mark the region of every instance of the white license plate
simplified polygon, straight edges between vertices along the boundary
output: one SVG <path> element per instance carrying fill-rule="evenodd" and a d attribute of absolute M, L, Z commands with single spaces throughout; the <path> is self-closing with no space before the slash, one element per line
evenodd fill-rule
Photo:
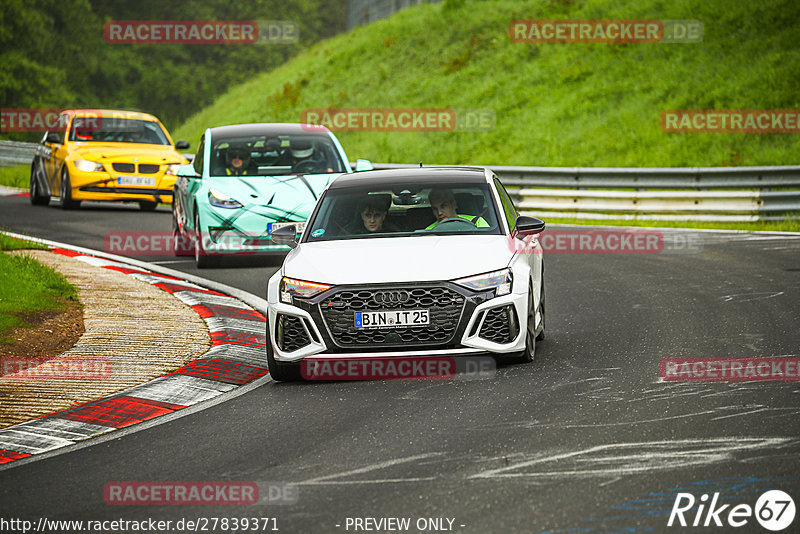
<path fill-rule="evenodd" d="M 267 233 L 271 234 L 274 231 L 280 228 L 289 226 L 294 225 L 297 227 L 296 234 L 302 234 L 306 225 L 306 221 L 299 222 L 288 222 L 272 223 L 268 223 L 267 228 Z"/>
<path fill-rule="evenodd" d="M 385 328 L 428 325 L 430 322 L 428 309 L 420 310 L 399 310 L 385 311 L 363 312 L 355 312 L 355 328 Z"/>
<path fill-rule="evenodd" d="M 155 187 L 156 183 L 156 179 L 153 177 L 131 176 L 120 176 L 117 180 L 119 185 L 147 186 Z"/>

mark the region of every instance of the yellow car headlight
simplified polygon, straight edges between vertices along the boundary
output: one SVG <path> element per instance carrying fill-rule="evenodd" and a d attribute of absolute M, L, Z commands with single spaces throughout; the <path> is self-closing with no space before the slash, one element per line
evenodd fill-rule
<path fill-rule="evenodd" d="M 101 172 L 105 170 L 102 164 L 100 163 L 87 160 L 75 160 L 74 163 L 75 168 L 80 171 L 85 172 Z"/>
<path fill-rule="evenodd" d="M 165 175 L 177 175 L 178 169 L 183 165 L 180 163 L 171 163 L 166 165 Z"/>

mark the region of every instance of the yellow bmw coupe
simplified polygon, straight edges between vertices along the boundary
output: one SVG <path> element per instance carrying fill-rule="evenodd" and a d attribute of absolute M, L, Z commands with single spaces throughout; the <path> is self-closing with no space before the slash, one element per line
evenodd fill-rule
<path fill-rule="evenodd" d="M 188 161 L 176 150 L 189 148 L 187 141 L 173 142 L 166 129 L 157 118 L 150 114 L 125 111 L 84 109 L 63 111 L 60 115 L 57 130 L 46 132 L 32 161 L 30 184 L 30 200 L 33 205 L 48 205 L 52 198 L 58 198 L 63 209 L 76 209 L 83 200 L 137 202 L 143 211 L 155 210 L 159 202 L 171 203 L 177 169 Z"/>

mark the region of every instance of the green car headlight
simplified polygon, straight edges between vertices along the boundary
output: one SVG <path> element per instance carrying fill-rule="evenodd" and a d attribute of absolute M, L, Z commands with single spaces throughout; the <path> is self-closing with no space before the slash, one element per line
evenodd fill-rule
<path fill-rule="evenodd" d="M 483 291 L 495 288 L 495 296 L 502 296 L 510 293 L 512 285 L 512 276 L 510 268 L 504 269 L 483 274 L 462 278 L 454 281 L 455 283 L 476 291 Z"/>
<path fill-rule="evenodd" d="M 229 196 L 213 188 L 208 191 L 208 197 L 209 203 L 213 206 L 222 208 L 233 209 L 241 208 L 242 204 Z"/>

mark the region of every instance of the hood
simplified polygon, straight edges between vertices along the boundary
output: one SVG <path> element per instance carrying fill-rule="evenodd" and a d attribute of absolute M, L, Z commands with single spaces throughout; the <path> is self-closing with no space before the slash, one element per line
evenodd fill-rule
<path fill-rule="evenodd" d="M 159 145 L 116 143 L 71 142 L 71 152 L 75 159 L 90 158 L 95 161 L 108 162 L 122 161 L 127 162 L 132 162 L 134 158 L 138 158 L 138 163 L 150 163 L 161 164 L 177 162 L 183 163 L 185 159 L 170 145 Z"/>
<path fill-rule="evenodd" d="M 284 263 L 283 275 L 308 281 L 338 285 L 345 284 L 380 283 L 451 280 L 501 269 L 509 265 L 513 255 L 509 247 L 508 236 L 500 235 L 460 235 L 354 239 L 314 243 L 302 243 L 288 255 Z"/>
<path fill-rule="evenodd" d="M 339 174 L 321 174 L 317 175 L 259 176 L 239 176 L 211 177 L 205 180 L 209 188 L 213 188 L 231 197 L 246 206 L 268 206 L 272 209 L 278 209 L 299 216 L 304 220 L 308 217 L 317 200 L 325 188 Z"/>

